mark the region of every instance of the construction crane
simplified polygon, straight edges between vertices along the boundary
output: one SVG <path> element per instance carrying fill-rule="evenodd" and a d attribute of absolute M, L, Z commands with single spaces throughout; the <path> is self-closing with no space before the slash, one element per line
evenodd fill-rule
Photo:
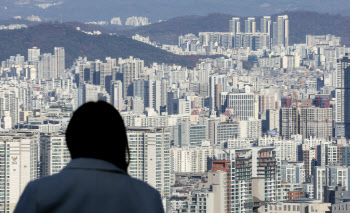
<path fill-rule="evenodd" d="M 298 92 L 294 91 L 293 90 L 293 95 L 295 100 L 296 110 L 295 114 L 296 116 L 295 120 L 296 126 L 295 133 L 298 134 L 299 134 L 299 123 L 298 125 L 299 120 L 298 116 L 299 102 L 299 96 L 302 89 L 308 76 L 309 72 L 311 68 L 311 66 L 310 65 L 306 72 L 304 78 L 305 79 L 300 80 L 301 86 L 300 84 L 300 88 L 296 91 Z"/>

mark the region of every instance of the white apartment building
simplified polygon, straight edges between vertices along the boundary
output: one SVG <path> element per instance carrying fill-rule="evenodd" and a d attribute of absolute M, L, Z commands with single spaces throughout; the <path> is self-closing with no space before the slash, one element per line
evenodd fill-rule
<path fill-rule="evenodd" d="M 328 168 L 328 186 L 341 186 L 345 187 L 346 191 L 350 190 L 349 189 L 349 184 L 348 180 L 349 170 L 347 167 L 337 166 L 332 166 Z"/>
<path fill-rule="evenodd" d="M 295 183 L 300 184 L 305 182 L 306 180 L 305 171 L 305 167 L 303 163 L 289 163 L 286 161 L 282 161 L 281 170 L 281 178 L 283 182 L 290 183 Z"/>
<path fill-rule="evenodd" d="M 144 181 L 152 186 L 159 191 L 162 197 L 170 197 L 170 142 L 169 138 L 171 134 L 163 128 L 129 128 L 127 131 L 128 141 L 129 139 L 130 157 L 130 163 L 128 169 L 128 173 L 133 177 Z"/>
<path fill-rule="evenodd" d="M 144 106 L 147 107 L 152 108 L 159 113 L 160 113 L 161 99 L 161 94 L 162 96 L 161 89 L 161 81 L 144 81 L 144 87 L 143 96 Z"/>
<path fill-rule="evenodd" d="M 128 17 L 126 21 L 125 20 L 125 25 L 132 26 L 140 26 L 147 25 L 151 24 L 148 19 L 147 17 L 143 17 L 139 16 L 141 17 L 131 16 L 133 17 Z"/>
<path fill-rule="evenodd" d="M 311 138 L 303 139 L 303 150 L 306 150 L 317 147 L 319 145 L 327 143 L 331 143 L 326 139 L 322 138 L 310 137 Z"/>
<path fill-rule="evenodd" d="M 342 186 L 346 188 L 347 191 L 349 187 L 348 182 L 348 173 L 349 171 L 347 167 L 335 166 L 323 166 L 321 167 L 316 167 L 315 169 L 314 184 L 314 190 L 315 198 L 319 200 L 323 200 L 324 196 L 324 186 Z"/>
<path fill-rule="evenodd" d="M 57 73 L 55 74 L 56 78 L 58 77 L 62 77 L 64 76 L 65 66 L 65 51 L 64 47 L 54 47 L 54 54 L 56 58 L 57 62 L 56 64 L 57 68 L 54 70 L 57 70 Z"/>
<path fill-rule="evenodd" d="M 120 66 L 120 70 L 123 74 L 123 97 L 125 100 L 127 96 L 133 96 L 133 87 L 132 83 L 133 83 L 135 79 L 139 78 L 140 74 L 143 73 L 144 69 L 144 61 L 139 59 L 134 59 L 132 56 L 127 59 L 118 58 L 118 63 Z"/>
<path fill-rule="evenodd" d="M 208 182 L 211 186 L 214 196 L 213 202 L 214 210 L 215 213 L 223 213 L 227 212 L 226 205 L 226 196 L 227 188 L 226 190 L 227 184 L 227 176 L 226 172 L 221 171 L 217 171 L 215 172 L 209 171 L 208 174 Z"/>
<path fill-rule="evenodd" d="M 272 146 L 277 142 L 281 140 L 283 140 L 279 137 L 273 137 L 265 135 L 261 137 L 258 140 L 258 146 Z"/>
<path fill-rule="evenodd" d="M 279 147 L 280 147 L 281 151 L 281 160 L 285 160 L 291 162 L 297 162 L 298 160 L 298 147 L 297 149 L 298 144 L 293 140 L 280 140 L 274 143 L 274 146 Z"/>
<path fill-rule="evenodd" d="M 239 148 L 247 148 L 251 147 L 254 140 L 247 138 L 235 138 L 231 139 L 228 139 L 227 142 L 227 147 L 228 149 Z"/>
<path fill-rule="evenodd" d="M 276 130 L 276 134 L 279 135 L 280 129 L 280 110 L 278 109 L 268 109 L 266 110 L 267 130 Z"/>
<path fill-rule="evenodd" d="M 333 113 L 332 108 L 331 108 L 330 108 L 308 107 L 310 108 L 302 108 L 300 112 L 300 134 L 303 135 L 303 138 L 315 137 L 320 138 L 328 138 L 332 137 L 333 133 Z"/>
<path fill-rule="evenodd" d="M 0 211 L 6 213 L 13 212 L 20 197 L 28 182 L 38 178 L 39 168 L 39 146 L 36 134 L 30 133 L 11 132 L 9 133 L 1 133 L 0 136 L 0 203 Z"/>
<path fill-rule="evenodd" d="M 0 103 L 1 101 L 0 110 L 0 116 L 2 120 L 3 118 L 3 129 L 6 125 L 6 129 L 10 129 L 14 127 L 18 123 L 19 119 L 19 104 L 18 93 L 18 89 L 14 87 L 9 87 L 11 88 L 1 88 L 0 91 Z"/>
<path fill-rule="evenodd" d="M 277 137 L 265 136 L 264 137 L 260 137 L 258 140 L 258 146 L 271 146 L 280 147 L 281 152 L 280 156 L 282 160 L 286 160 L 292 162 L 297 162 L 298 160 L 298 151 L 297 146 L 301 144 L 301 141 L 294 139 L 295 138 L 288 140 L 280 138 L 282 137 Z"/>
<path fill-rule="evenodd" d="M 200 213 L 204 212 L 208 213 L 212 213 L 216 212 L 214 208 L 214 194 L 213 192 L 206 189 L 202 189 L 201 191 L 192 191 L 190 197 L 188 206 L 188 210 L 189 212 Z"/>
<path fill-rule="evenodd" d="M 327 148 L 325 154 L 326 152 L 326 156 L 324 156 L 326 159 L 326 164 L 329 165 L 342 163 L 342 146 L 338 146 L 337 144 L 327 144 Z"/>
<path fill-rule="evenodd" d="M 259 107 L 259 99 L 255 94 L 241 93 L 229 93 L 227 96 L 227 106 L 228 108 L 232 108 L 233 110 L 234 115 L 238 117 L 239 120 L 248 120 L 249 118 L 253 118 L 258 119 Z"/>
<path fill-rule="evenodd" d="M 215 148 L 210 146 L 208 147 L 199 147 L 191 148 L 187 147 L 183 148 L 171 148 L 172 171 L 175 172 L 204 172 L 208 171 L 208 158 L 213 159 L 219 155 L 217 154 L 221 151 L 217 148 Z"/>
<path fill-rule="evenodd" d="M 274 45 L 279 46 L 289 47 L 289 20 L 287 15 L 277 16 L 277 22 L 274 22 L 273 25 L 273 39 Z"/>
<path fill-rule="evenodd" d="M 226 198 L 227 186 L 227 176 L 226 172 L 222 171 L 218 171 L 214 172 L 209 170 L 208 175 L 208 181 L 203 185 L 205 186 L 200 186 L 200 189 L 195 190 L 191 192 L 188 201 L 188 212 L 193 212 L 202 213 L 206 212 L 225 213 L 227 212 Z"/>
<path fill-rule="evenodd" d="M 298 200 L 288 201 L 281 203 L 279 203 L 269 204 L 267 209 L 268 209 L 267 213 L 306 213 L 311 212 L 326 213 L 331 212 L 331 204 L 329 203 L 324 203 L 318 200 L 302 199 Z"/>
<path fill-rule="evenodd" d="M 40 140 L 41 158 L 41 176 L 46 176 L 58 173 L 63 168 L 70 162 L 71 158 L 69 151 L 67 147 L 64 133 L 57 132 L 59 133 L 53 133 L 41 134 Z"/>
<path fill-rule="evenodd" d="M 100 86 L 99 85 L 85 84 L 84 83 L 83 92 L 82 98 L 84 104 L 85 103 L 92 101 L 94 102 L 98 101 L 99 97 L 98 95 L 102 91 Z"/>
<path fill-rule="evenodd" d="M 250 119 L 246 120 L 239 121 L 239 134 L 238 134 L 240 138 L 247 138 L 256 139 L 260 137 L 261 137 L 262 131 L 262 122 L 260 119 L 248 118 Z"/>
<path fill-rule="evenodd" d="M 229 22 L 229 32 L 236 33 L 240 33 L 240 18 L 238 17 L 233 17 Z"/>
<path fill-rule="evenodd" d="M 227 160 L 231 161 L 231 167 L 229 171 L 230 179 L 230 188 L 231 190 L 227 198 L 231 201 L 229 212 L 236 213 L 247 213 L 252 212 L 253 197 L 255 197 L 254 202 L 262 201 L 268 203 L 272 202 L 273 203 L 279 201 L 282 196 L 280 188 L 281 187 L 280 164 L 280 152 L 279 148 L 269 147 L 250 147 L 252 148 L 232 149 L 227 149 L 219 155 L 219 160 Z M 264 209 L 264 205 L 260 207 Z M 265 170 L 270 172 L 265 172 Z"/>
<path fill-rule="evenodd" d="M 111 103 L 118 111 L 122 111 L 124 109 L 123 96 L 123 86 L 121 81 L 116 81 L 111 83 Z"/>
<path fill-rule="evenodd" d="M 39 59 L 40 53 L 40 49 L 36 48 L 38 47 L 33 47 L 32 49 L 28 49 L 28 61 L 38 61 Z"/>

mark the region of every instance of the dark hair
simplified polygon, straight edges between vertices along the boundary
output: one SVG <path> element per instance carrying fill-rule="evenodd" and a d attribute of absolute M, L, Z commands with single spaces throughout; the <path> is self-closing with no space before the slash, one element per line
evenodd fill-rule
<path fill-rule="evenodd" d="M 99 101 L 97 102 L 89 102 L 84 104 L 75 111 L 68 125 L 66 132 L 66 142 L 71 155 L 72 159 L 79 158 L 93 158 L 105 160 L 114 164 L 125 171 L 127 171 L 130 155 L 126 131 L 123 121 L 118 111 L 111 105 L 103 101 Z"/>

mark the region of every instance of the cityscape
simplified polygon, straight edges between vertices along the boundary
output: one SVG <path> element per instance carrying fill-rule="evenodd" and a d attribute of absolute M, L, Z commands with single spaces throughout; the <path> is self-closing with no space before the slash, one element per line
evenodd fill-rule
<path fill-rule="evenodd" d="M 48 52 L 34 46 L 26 50 L 27 54 L 9 55 L 0 65 L 0 212 L 13 212 L 22 193 L 29 182 L 40 178 L 58 173 L 70 162 L 71 158 L 66 142 L 65 131 L 74 111 L 87 102 L 104 101 L 114 106 L 122 117 L 126 127 L 130 153 L 129 175 L 150 185 L 160 193 L 165 213 L 205 213 L 302 212 L 339 213 L 350 212 L 350 54 L 350 47 L 342 43 L 343 38 L 335 34 L 304 34 L 304 43 L 290 43 L 290 36 L 293 26 L 288 15 L 282 14 L 277 16 L 245 17 L 233 16 L 226 24 L 229 32 L 211 32 L 187 33 L 178 36 L 178 44 L 162 44 L 145 35 L 133 34 L 132 40 L 180 57 L 200 57 L 194 68 L 172 63 L 150 62 L 135 56 L 94 58 L 83 56 L 67 60 L 68 46 L 56 46 Z M 146 17 L 130 15 L 124 24 L 134 27 L 152 25 Z M 104 36 L 104 32 L 84 30 L 76 27 L 76 32 L 83 32 L 88 36 Z M 30 27 L 25 25 L 3 26 L 0 30 L 14 31 Z M 123 25 L 120 17 L 113 17 L 108 25 Z M 85 22 L 95 25 L 107 25 L 105 21 Z M 107 36 L 118 36 L 118 33 L 111 33 Z M 52 7 L 43 3 L 40 7 Z"/>

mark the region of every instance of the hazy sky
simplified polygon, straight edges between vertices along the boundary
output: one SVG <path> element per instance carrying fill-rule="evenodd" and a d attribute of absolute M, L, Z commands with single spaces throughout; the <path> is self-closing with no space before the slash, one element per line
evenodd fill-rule
<path fill-rule="evenodd" d="M 93 21 L 104 19 L 109 19 L 115 16 L 124 18 L 130 16 L 148 16 L 151 20 L 166 19 L 178 16 L 189 15 L 204 15 L 215 12 L 243 16 L 253 16 L 268 15 L 282 12 L 288 10 L 296 10 L 300 9 L 333 13 L 341 13 L 350 9 L 350 0 L 52 0 L 52 2 L 63 2 L 63 4 L 52 6 L 46 9 L 42 9 L 36 6 L 39 1 L 20 0 L 23 2 L 31 2 L 26 5 L 13 4 L 14 0 L 0 0 L 0 18 L 2 19 L 16 15 L 37 15 L 53 19 L 57 19 L 62 15 L 65 20 Z"/>

